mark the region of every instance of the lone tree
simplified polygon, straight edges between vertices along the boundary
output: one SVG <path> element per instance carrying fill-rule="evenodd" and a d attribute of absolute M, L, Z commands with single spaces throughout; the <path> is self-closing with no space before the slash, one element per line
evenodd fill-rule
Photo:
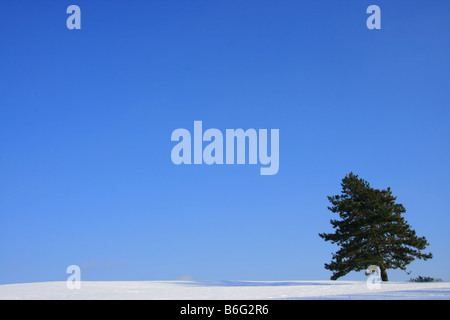
<path fill-rule="evenodd" d="M 401 215 L 406 212 L 404 205 L 395 203 L 396 199 L 389 188 L 382 190 L 371 188 L 369 183 L 350 172 L 342 181 L 342 194 L 328 197 L 332 205 L 328 210 L 339 214 L 340 220 L 329 220 L 336 232 L 332 233 L 320 233 L 319 236 L 324 239 L 340 246 L 339 250 L 334 255 L 331 263 L 325 264 L 325 268 L 333 272 L 331 279 L 335 280 L 352 271 L 359 271 L 367 269 L 371 264 L 380 267 L 382 281 L 388 281 L 387 269 L 400 269 L 406 271 L 406 266 L 416 258 L 425 260 L 433 258 L 431 253 L 421 253 L 429 244 L 425 238 L 416 236 L 415 232 Z"/>

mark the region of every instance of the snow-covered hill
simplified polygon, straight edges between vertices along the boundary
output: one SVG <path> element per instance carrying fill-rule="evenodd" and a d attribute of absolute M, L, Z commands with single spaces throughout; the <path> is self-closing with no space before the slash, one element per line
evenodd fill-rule
<path fill-rule="evenodd" d="M 446 299 L 450 299 L 450 282 L 422 283 L 396 282 L 382 283 L 380 289 L 368 289 L 366 282 L 356 281 L 81 281 L 81 289 L 68 289 L 65 282 L 47 282 L 0 285 L 0 299 L 138 299 L 183 300 L 255 300 L 278 299 Z"/>

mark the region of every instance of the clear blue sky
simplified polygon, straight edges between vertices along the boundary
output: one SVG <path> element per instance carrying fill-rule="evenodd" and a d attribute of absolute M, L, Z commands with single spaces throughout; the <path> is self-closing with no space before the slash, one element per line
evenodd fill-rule
<path fill-rule="evenodd" d="M 341 179 L 351 170 L 378 188 L 390 187 L 407 210 L 405 217 L 419 235 L 428 238 L 434 259 L 409 265 L 410 276 L 401 271 L 389 272 L 390 280 L 402 281 L 418 275 L 450 279 L 450 214 L 448 200 L 450 193 L 450 14 L 450 1 L 362 1 L 249 0 L 205 1 L 29 1 L 1 0 L 0 5 L 0 283 L 66 280 L 66 266 L 77 263 L 82 269 L 82 280 L 175 280 L 184 276 L 208 280 L 327 280 L 332 274 L 323 268 L 337 248 L 318 237 L 319 232 L 331 232 L 327 195 L 339 194 Z M 171 160 L 171 132 L 179 127 L 193 131 L 193 120 L 202 120 L 204 128 L 280 129 L 280 170 L 275 176 L 260 176 L 259 165 L 174 165 Z M 381 6 L 382 30 L 368 30 L 366 8 L 373 3 Z M 66 29 L 67 7 L 73 3 L 81 7 L 81 30 Z M 351 273 L 342 280 L 366 280 L 362 273 Z"/>

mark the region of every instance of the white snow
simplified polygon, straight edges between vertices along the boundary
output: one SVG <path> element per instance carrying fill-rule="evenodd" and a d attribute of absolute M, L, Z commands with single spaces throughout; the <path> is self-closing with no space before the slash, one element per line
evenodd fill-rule
<path fill-rule="evenodd" d="M 59 282 L 46 282 L 0 285 L 0 299 L 32 299 L 47 300 L 84 299 L 93 300 L 110 299 L 119 300 L 124 299 L 189 300 L 256 300 L 279 299 L 407 299 L 419 299 L 446 300 L 450 299 L 450 282 L 419 283 L 401 282 L 394 282 L 382 283 L 380 289 L 369 289 L 365 281 L 81 281 L 81 289 L 68 289 L 65 281 Z"/>

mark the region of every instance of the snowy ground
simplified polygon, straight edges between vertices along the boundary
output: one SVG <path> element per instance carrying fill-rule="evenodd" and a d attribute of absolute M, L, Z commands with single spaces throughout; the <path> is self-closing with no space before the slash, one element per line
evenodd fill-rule
<path fill-rule="evenodd" d="M 68 289 L 65 282 L 48 282 L 0 285 L 0 299 L 61 299 L 147 299 L 170 300 L 256 300 L 279 299 L 393 299 L 450 300 L 450 282 L 422 283 L 396 282 L 382 283 L 380 289 L 368 289 L 366 282 L 358 281 L 122 281 L 81 281 L 81 289 Z"/>

